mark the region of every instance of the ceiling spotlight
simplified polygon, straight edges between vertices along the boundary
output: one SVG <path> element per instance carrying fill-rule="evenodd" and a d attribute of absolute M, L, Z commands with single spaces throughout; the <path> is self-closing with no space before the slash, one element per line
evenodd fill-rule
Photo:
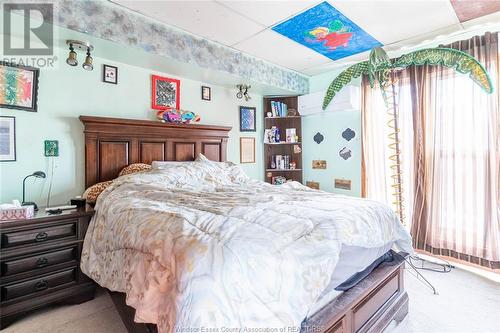
<path fill-rule="evenodd" d="M 93 71 L 93 66 L 92 61 L 93 63 L 93 58 L 91 56 L 90 52 L 90 48 L 87 48 L 87 51 L 85 61 L 82 66 L 85 70 Z"/>
<path fill-rule="evenodd" d="M 90 71 L 93 70 L 93 59 L 90 53 L 94 48 L 90 43 L 76 40 L 67 40 L 66 43 L 69 47 L 70 51 L 66 63 L 71 66 L 78 66 L 77 54 L 75 50 L 86 52 L 86 57 L 84 62 L 82 65 L 83 68 Z"/>
<path fill-rule="evenodd" d="M 251 97 L 248 93 L 248 89 L 252 86 L 246 86 L 245 88 L 245 92 L 243 94 L 245 98 L 245 101 L 247 101 L 251 100 Z"/>
<path fill-rule="evenodd" d="M 237 85 L 237 87 L 239 90 L 236 95 L 237 98 L 239 99 L 243 98 L 243 85 L 239 84 L 241 85 Z"/>
<path fill-rule="evenodd" d="M 239 99 L 243 99 L 241 98 L 245 97 L 245 100 L 248 101 L 252 98 L 250 96 L 248 93 L 248 89 L 252 88 L 251 87 L 250 85 L 243 84 L 239 84 L 236 86 L 239 90 L 236 95 L 236 97 Z"/>
<path fill-rule="evenodd" d="M 74 44 L 70 43 L 70 50 L 69 55 L 66 61 L 68 65 L 73 66 L 77 66 L 78 64 L 77 58 L 77 54 L 74 50 L 73 45 Z"/>

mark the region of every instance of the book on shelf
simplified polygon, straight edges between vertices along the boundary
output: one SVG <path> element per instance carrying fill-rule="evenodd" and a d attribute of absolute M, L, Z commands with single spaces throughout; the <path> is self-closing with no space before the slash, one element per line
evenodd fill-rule
<path fill-rule="evenodd" d="M 270 101 L 271 105 L 271 109 L 272 117 L 286 117 L 287 115 L 287 110 L 288 108 L 286 104 L 281 102 L 275 101 Z"/>
<path fill-rule="evenodd" d="M 289 155 L 283 155 L 277 154 L 279 155 L 272 155 L 271 158 L 270 163 L 270 167 L 271 169 L 280 170 L 291 170 L 295 169 L 296 165 L 296 163 L 292 161 L 291 160 L 291 156 Z"/>

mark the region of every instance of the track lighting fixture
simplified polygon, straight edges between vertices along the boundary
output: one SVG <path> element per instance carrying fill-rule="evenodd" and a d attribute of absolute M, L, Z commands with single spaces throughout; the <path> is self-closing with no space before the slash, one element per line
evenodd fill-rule
<path fill-rule="evenodd" d="M 251 96 L 248 94 L 248 90 L 252 87 L 249 85 L 243 84 L 239 84 L 236 86 L 238 89 L 238 93 L 237 91 L 236 97 L 239 99 L 245 98 L 245 101 L 247 101 L 251 100 Z"/>
<path fill-rule="evenodd" d="M 89 43 L 76 40 L 67 40 L 66 43 L 69 47 L 70 51 L 66 63 L 71 66 L 78 66 L 77 54 L 75 50 L 76 49 L 80 51 L 86 51 L 86 55 L 84 63 L 83 62 L 82 67 L 86 70 L 93 71 L 93 59 L 90 52 L 95 48 Z"/>

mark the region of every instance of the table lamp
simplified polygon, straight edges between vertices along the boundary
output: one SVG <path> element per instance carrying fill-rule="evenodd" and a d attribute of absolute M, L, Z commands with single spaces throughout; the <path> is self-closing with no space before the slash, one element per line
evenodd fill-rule
<path fill-rule="evenodd" d="M 23 206 L 32 205 L 34 206 L 34 210 L 37 211 L 38 209 L 38 208 L 35 202 L 26 202 L 25 199 L 25 182 L 27 178 L 31 177 L 42 178 L 46 178 L 46 174 L 44 172 L 40 171 L 35 171 L 34 173 L 27 176 L 23 179 L 23 199 L 22 204 Z"/>

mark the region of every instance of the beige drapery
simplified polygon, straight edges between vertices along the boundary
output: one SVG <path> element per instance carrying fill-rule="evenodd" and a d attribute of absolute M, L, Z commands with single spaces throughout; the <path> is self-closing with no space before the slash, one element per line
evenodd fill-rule
<path fill-rule="evenodd" d="M 414 240 L 414 247 L 436 254 L 449 256 L 496 269 L 500 268 L 500 122 L 498 85 L 499 77 L 498 33 L 488 33 L 482 36 L 446 45 L 473 54 L 485 66 L 494 83 L 494 94 L 487 95 L 466 76 L 445 68 L 429 66 L 411 67 L 397 74 L 398 81 L 396 85 L 400 110 L 401 144 L 405 207 L 404 212 Z M 390 173 L 388 157 L 387 118 L 383 102 L 377 89 L 371 89 L 364 77 L 362 118 L 363 138 L 363 194 L 367 197 L 378 199 L 388 203 L 392 202 L 389 179 Z"/>

